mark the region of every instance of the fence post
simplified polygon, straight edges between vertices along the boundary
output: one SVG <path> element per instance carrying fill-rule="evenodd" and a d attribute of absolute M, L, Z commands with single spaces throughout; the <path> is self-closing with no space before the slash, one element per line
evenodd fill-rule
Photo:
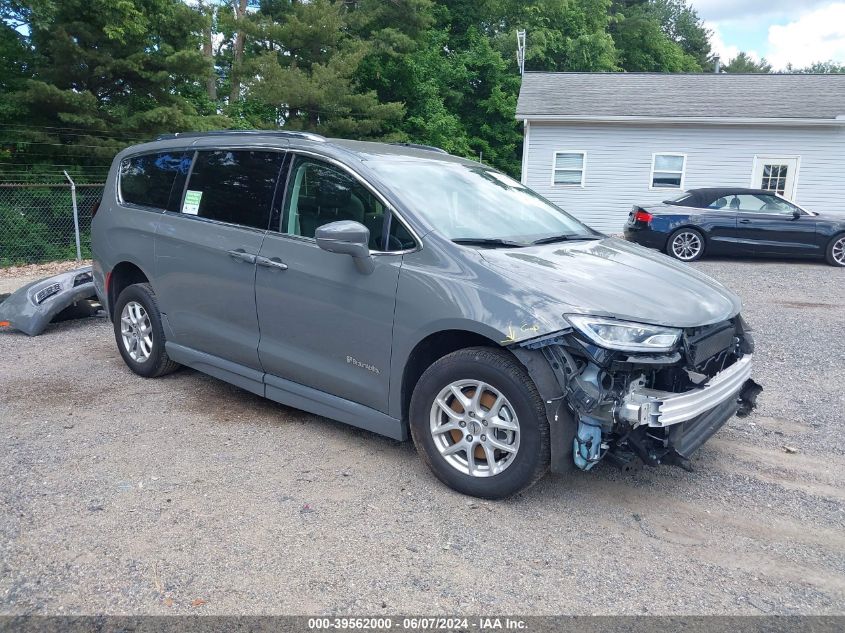
<path fill-rule="evenodd" d="M 81 245 L 78 212 L 76 193 L 75 183 L 68 174 L 66 170 L 63 170 L 64 175 L 70 183 L 71 189 L 73 213 L 76 248 L 76 257 L 77 261 L 81 261 Z"/>

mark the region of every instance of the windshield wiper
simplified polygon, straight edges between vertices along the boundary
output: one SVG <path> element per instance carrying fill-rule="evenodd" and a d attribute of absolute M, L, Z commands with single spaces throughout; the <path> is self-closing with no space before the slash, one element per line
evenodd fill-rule
<path fill-rule="evenodd" d="M 527 244 L 519 242 L 498 238 L 454 238 L 451 241 L 457 244 L 464 245 L 481 246 L 518 248 L 527 246 Z"/>
<path fill-rule="evenodd" d="M 536 240 L 531 243 L 533 245 L 539 245 L 565 241 L 589 241 L 602 239 L 601 237 L 593 235 L 573 234 L 561 234 L 547 237 Z"/>

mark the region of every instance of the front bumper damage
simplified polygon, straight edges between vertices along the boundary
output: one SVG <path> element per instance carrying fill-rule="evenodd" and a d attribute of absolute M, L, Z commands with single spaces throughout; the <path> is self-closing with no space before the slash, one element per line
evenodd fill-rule
<path fill-rule="evenodd" d="M 565 471 L 571 459 L 581 470 L 589 470 L 605 457 L 622 466 L 673 464 L 689 469 L 689 457 L 735 414 L 742 416 L 750 412 L 761 389 L 752 379 L 753 338 L 742 318 L 738 316 L 726 322 L 685 330 L 682 345 L 670 354 L 638 354 L 604 349 L 583 338 L 575 329 L 569 329 L 516 344 L 511 349 L 528 369 L 546 403 L 552 434 L 552 470 Z"/>
<path fill-rule="evenodd" d="M 17 329 L 30 336 L 40 335 L 51 321 L 92 316 L 97 312 L 96 298 L 91 265 L 80 268 L 32 282 L 14 292 L 0 304 L 0 326 Z"/>

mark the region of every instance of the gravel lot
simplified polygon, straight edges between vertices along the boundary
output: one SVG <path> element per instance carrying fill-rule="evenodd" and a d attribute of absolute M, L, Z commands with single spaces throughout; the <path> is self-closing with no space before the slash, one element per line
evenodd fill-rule
<path fill-rule="evenodd" d="M 549 476 L 525 494 L 506 502 L 485 503 L 452 493 L 428 474 L 410 443 L 402 444 L 275 404 L 188 369 L 150 382 L 131 374 L 118 355 L 109 325 L 104 319 L 59 323 L 37 338 L 0 332 L 0 481 L 0 613 L 321 613 L 718 614 L 845 613 L 845 272 L 821 264 L 760 261 L 706 261 L 695 265 L 741 293 L 758 342 L 756 378 L 765 388 L 754 416 L 733 420 L 695 456 L 693 474 L 669 467 L 624 473 L 607 463 L 576 477 Z"/>

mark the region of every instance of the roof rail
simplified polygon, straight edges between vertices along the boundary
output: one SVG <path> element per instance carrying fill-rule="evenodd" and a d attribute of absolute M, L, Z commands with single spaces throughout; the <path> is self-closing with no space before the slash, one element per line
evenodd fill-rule
<path fill-rule="evenodd" d="M 215 131 L 193 132 L 179 132 L 160 135 L 155 140 L 166 140 L 178 138 L 197 138 L 218 136 L 255 135 L 264 135 L 303 139 L 321 142 L 325 142 L 326 138 L 320 135 L 313 133 L 301 131 L 273 130 L 213 130 Z"/>
<path fill-rule="evenodd" d="M 447 151 L 439 147 L 421 144 L 406 142 L 392 142 L 391 145 L 401 146 L 409 148 L 431 151 L 444 154 L 448 154 Z"/>

